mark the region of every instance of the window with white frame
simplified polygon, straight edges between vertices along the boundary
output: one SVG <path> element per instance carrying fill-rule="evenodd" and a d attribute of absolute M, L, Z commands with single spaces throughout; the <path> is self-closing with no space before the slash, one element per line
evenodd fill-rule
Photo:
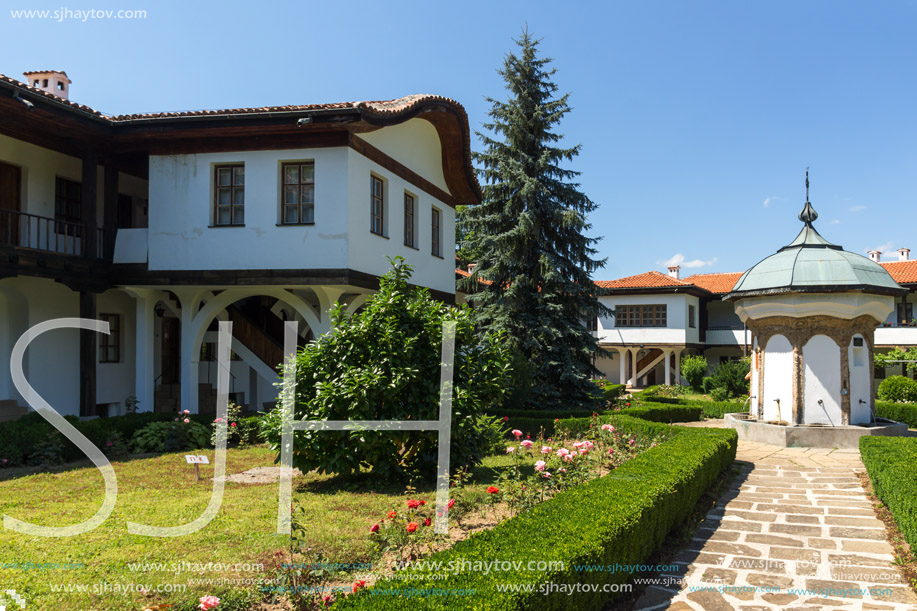
<path fill-rule="evenodd" d="M 314 197 L 315 191 L 314 168 L 314 161 L 294 162 L 282 164 L 282 179 L 283 179 L 281 224 L 289 225 L 310 224 L 314 223 Z"/>
<path fill-rule="evenodd" d="M 214 167 L 215 187 L 215 201 L 214 226 L 244 226 L 244 164 L 227 164 L 225 165 L 218 165 Z"/>

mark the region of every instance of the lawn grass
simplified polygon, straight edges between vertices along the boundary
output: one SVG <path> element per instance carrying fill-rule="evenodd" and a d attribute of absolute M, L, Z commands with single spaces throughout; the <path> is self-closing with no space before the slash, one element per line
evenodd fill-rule
<path fill-rule="evenodd" d="M 139 610 L 155 604 L 172 603 L 171 611 L 196 610 L 199 597 L 212 594 L 225 599 L 220 611 L 246 609 L 237 580 L 271 578 L 268 570 L 273 552 L 288 549 L 288 537 L 276 534 L 278 484 L 250 485 L 227 482 L 221 510 L 210 524 L 192 535 L 163 538 L 127 534 L 127 521 L 158 526 L 175 526 L 195 520 L 205 509 L 211 496 L 212 465 L 201 465 L 202 481 L 196 484 L 193 467 L 185 463 L 183 454 L 169 454 L 150 458 L 113 463 L 118 480 L 118 501 L 112 514 L 98 529 L 69 538 L 32 537 L 0 528 L 0 587 L 14 589 L 27 600 L 27 610 L 78 609 L 82 611 Z M 312 473 L 294 481 L 294 502 L 305 508 L 307 536 L 313 551 L 328 562 L 351 563 L 372 562 L 375 551 L 367 530 L 372 523 L 404 502 L 403 486 L 365 476 L 348 481 Z M 0 512 L 39 525 L 60 526 L 78 523 L 94 515 L 103 502 L 104 486 L 101 475 L 93 466 L 54 473 L 40 473 L 0 482 Z M 227 474 L 235 473 L 259 466 L 272 466 L 276 453 L 259 447 L 227 451 Z M 495 456 L 475 471 L 475 486 L 487 486 L 510 461 L 506 456 Z M 7 563 L 81 563 L 83 568 L 47 570 L 9 569 Z M 264 570 L 248 566 L 239 571 L 189 570 L 188 565 L 264 564 Z M 145 596 L 135 591 L 121 591 L 133 584 L 151 589 L 185 587 L 185 591 Z M 415 497 L 432 502 L 435 495 L 433 486 L 421 487 Z M 163 564 L 160 570 L 132 570 L 128 563 Z M 222 585 L 193 585 L 191 580 L 222 580 Z M 51 585 L 78 588 L 85 591 L 54 592 Z M 213 463 L 214 451 L 203 451 Z"/>

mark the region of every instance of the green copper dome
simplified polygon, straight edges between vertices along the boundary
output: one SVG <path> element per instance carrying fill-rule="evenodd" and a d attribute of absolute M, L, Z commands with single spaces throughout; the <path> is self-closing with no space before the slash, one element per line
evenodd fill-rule
<path fill-rule="evenodd" d="M 800 292 L 826 292 L 859 291 L 868 293 L 896 295 L 907 291 L 896 283 L 884 267 L 864 256 L 846 251 L 840 246 L 831 243 L 819 234 L 812 225 L 818 215 L 808 201 L 799 217 L 805 224 L 798 236 L 789 244 L 746 271 L 724 299 L 731 300 L 758 295 Z"/>

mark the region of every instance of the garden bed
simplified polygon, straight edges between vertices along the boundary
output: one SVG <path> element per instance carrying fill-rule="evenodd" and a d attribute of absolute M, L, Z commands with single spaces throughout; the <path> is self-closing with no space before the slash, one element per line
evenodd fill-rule
<path fill-rule="evenodd" d="M 609 416 L 608 423 L 623 431 L 669 437 L 666 441 L 628 461 L 609 474 L 566 490 L 486 532 L 479 533 L 427 559 L 442 566 L 475 566 L 495 562 L 519 562 L 524 567 L 553 561 L 553 569 L 494 572 L 468 570 L 439 575 L 413 567 L 405 573 L 414 592 L 436 594 L 423 598 L 424 609 L 569 609 L 571 599 L 565 592 L 541 590 L 548 584 L 619 584 L 627 581 L 627 572 L 577 571 L 577 565 L 639 565 L 659 546 L 668 532 L 683 520 L 706 489 L 735 458 L 736 436 L 733 431 L 679 428 L 623 416 Z M 346 610 L 377 609 L 389 611 L 416 609 L 419 601 L 405 593 L 402 582 L 396 586 L 387 583 L 368 588 L 337 602 L 333 608 Z M 602 591 L 577 594 L 576 609 L 602 609 L 613 595 Z M 564 430 L 586 430 L 599 419 L 563 422 Z"/>
<path fill-rule="evenodd" d="M 897 437 L 862 437 L 859 443 L 861 457 L 873 486 L 875 494 L 890 510 L 900 530 L 912 548 L 917 548 L 917 474 L 914 469 L 917 458 L 917 438 Z"/>

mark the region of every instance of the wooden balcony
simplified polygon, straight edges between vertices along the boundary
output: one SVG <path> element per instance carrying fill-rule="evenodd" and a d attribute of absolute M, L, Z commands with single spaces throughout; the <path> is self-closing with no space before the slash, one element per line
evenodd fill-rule
<path fill-rule="evenodd" d="M 32 250 L 93 259 L 105 259 L 105 232 L 101 229 L 96 230 L 94 254 L 87 252 L 88 240 L 88 229 L 85 225 L 18 211 L 0 209 L 0 246 Z"/>

